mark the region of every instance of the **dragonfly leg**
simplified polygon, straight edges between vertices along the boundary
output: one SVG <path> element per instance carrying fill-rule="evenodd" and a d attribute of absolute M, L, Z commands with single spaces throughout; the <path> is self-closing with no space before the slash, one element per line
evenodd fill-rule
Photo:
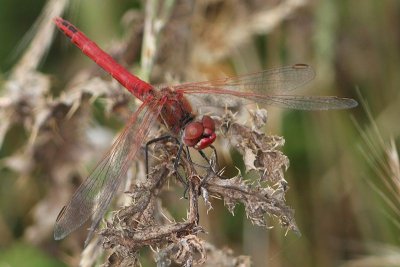
<path fill-rule="evenodd" d="M 188 184 L 185 180 L 180 174 L 178 171 L 178 170 L 180 159 L 183 149 L 184 144 L 182 143 L 180 143 L 180 144 L 176 158 L 173 166 L 174 170 L 177 175 L 178 179 L 185 185 L 185 192 L 186 192 L 188 188 Z"/>
<path fill-rule="evenodd" d="M 176 137 L 169 135 L 165 135 L 157 138 L 155 138 L 147 142 L 145 148 L 145 154 L 146 172 L 146 177 L 148 177 L 149 173 L 149 162 L 148 157 L 149 145 L 153 144 L 153 143 L 169 139 L 175 140 L 178 143 L 180 143 L 178 139 Z"/>
<path fill-rule="evenodd" d="M 214 174 L 221 179 L 228 179 L 228 178 L 221 175 L 217 173 L 217 172 L 214 167 L 216 167 L 218 171 L 219 167 L 218 162 L 218 155 L 215 147 L 211 145 L 209 147 L 212 149 L 215 156 L 215 165 L 213 168 L 211 161 L 205 154 L 203 151 L 199 150 L 199 154 L 209 163 L 209 168 L 213 174 Z M 203 184 L 207 181 L 205 180 L 203 180 L 202 183 Z"/>
<path fill-rule="evenodd" d="M 180 159 L 183 149 L 184 144 L 182 142 L 179 147 L 176 159 L 174 163 L 174 167 L 175 173 L 176 173 L 178 178 L 182 183 L 184 186 L 184 191 L 183 196 L 186 200 L 187 198 L 187 192 L 189 188 L 189 183 L 186 181 L 185 180 L 178 171 L 178 168 Z M 190 155 L 188 152 L 188 157 L 190 160 Z M 188 149 L 187 145 L 186 148 Z"/>
<path fill-rule="evenodd" d="M 183 149 L 184 144 L 180 142 L 179 141 L 176 137 L 169 135 L 165 135 L 151 140 L 146 143 L 145 152 L 146 172 L 146 176 L 150 175 L 149 174 L 149 162 L 148 157 L 149 145 L 153 144 L 153 143 L 169 139 L 176 141 L 176 143 L 180 144 L 179 147 L 178 151 L 173 167 L 176 174 L 179 180 L 185 187 L 184 193 L 184 197 L 186 198 L 185 196 L 188 189 L 188 184 L 178 171 L 178 167 L 179 165 L 180 159 Z"/>
<path fill-rule="evenodd" d="M 174 162 L 174 170 L 178 177 L 179 181 L 181 181 L 187 188 L 187 184 L 185 180 L 182 176 L 178 171 L 179 162 L 181 157 L 184 144 L 180 142 L 179 141 L 175 136 L 169 135 L 165 135 L 153 139 L 146 143 L 145 158 L 146 156 L 146 174 L 148 177 L 149 173 L 149 145 L 153 144 L 153 143 L 169 139 L 174 140 L 179 146 L 178 153 L 176 154 L 176 158 Z"/>
<path fill-rule="evenodd" d="M 214 168 L 211 164 L 211 160 L 207 156 L 202 150 L 198 150 L 199 154 L 205 159 L 209 166 L 205 166 L 194 162 L 190 155 L 189 147 L 180 142 L 176 137 L 169 135 L 165 135 L 151 140 L 146 143 L 145 151 L 146 173 L 147 177 L 149 174 L 149 162 L 148 157 L 149 145 L 153 144 L 153 143 L 169 139 L 173 140 L 180 144 L 173 167 L 178 179 L 184 186 L 184 198 L 188 198 L 186 196 L 189 186 L 186 180 L 182 176 L 179 172 L 178 169 L 184 146 L 185 146 L 187 151 L 186 155 L 189 162 L 201 168 L 209 169 L 213 173 L 221 179 L 226 179 L 217 173 Z M 218 167 L 218 157 L 216 149 L 213 145 L 208 146 L 212 149 L 215 156 L 217 169 Z M 205 181 L 201 182 L 204 183 Z"/>
<path fill-rule="evenodd" d="M 213 153 L 215 157 L 215 166 L 212 166 L 211 159 L 209 159 L 205 153 L 201 150 L 198 150 L 198 151 L 201 156 L 208 164 L 208 166 L 206 166 L 199 164 L 195 162 L 191 159 L 190 152 L 188 146 L 186 147 L 187 151 L 187 157 L 190 162 L 194 165 L 201 168 L 208 169 L 214 174 L 218 177 L 222 179 L 227 179 L 227 178 L 222 176 L 217 173 L 218 168 L 219 170 L 218 159 L 218 155 L 215 147 L 211 145 L 209 146 L 213 151 Z M 204 183 L 205 181 L 201 182 Z"/>
<path fill-rule="evenodd" d="M 213 171 L 216 175 L 217 174 L 215 170 L 212 168 L 211 164 L 211 160 L 209 159 L 208 158 L 203 151 L 200 150 L 199 152 L 202 157 L 209 163 L 210 167 Z M 218 162 L 218 155 L 216 149 L 213 145 L 208 146 L 212 149 L 215 156 L 215 164 L 216 162 L 215 167 L 216 165 L 217 169 L 219 169 Z"/>
<path fill-rule="evenodd" d="M 189 148 L 188 146 L 186 147 L 187 151 L 187 158 L 191 164 L 195 165 L 197 167 L 201 168 L 206 169 L 211 167 L 210 162 L 210 161 L 207 156 L 206 156 L 202 150 L 198 150 L 198 151 L 202 157 L 206 160 L 209 165 L 207 166 L 194 162 L 191 158 Z M 216 156 L 216 151 L 214 147 L 213 146 L 214 153 Z"/>

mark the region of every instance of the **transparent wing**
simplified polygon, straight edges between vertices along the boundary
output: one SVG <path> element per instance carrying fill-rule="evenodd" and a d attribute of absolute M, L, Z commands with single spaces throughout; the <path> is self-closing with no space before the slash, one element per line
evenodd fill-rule
<path fill-rule="evenodd" d="M 210 81 L 193 83 L 189 83 L 173 86 L 174 90 L 185 94 L 192 101 L 198 105 L 202 105 L 237 106 L 254 102 L 294 109 L 313 110 L 336 109 L 344 109 L 353 107 L 357 105 L 356 101 L 352 99 L 335 97 L 336 96 L 295 96 L 288 93 L 298 88 L 312 80 L 315 76 L 313 69 L 308 65 L 300 64 L 273 69 L 250 74 Z M 226 97 L 228 95 L 233 97 Z"/>
<path fill-rule="evenodd" d="M 334 96 L 293 96 L 287 95 L 263 96 L 253 95 L 248 97 L 243 95 L 243 97 L 252 101 L 262 103 L 269 105 L 277 106 L 286 108 L 302 110 L 319 110 L 342 109 L 346 109 L 353 108 L 359 104 L 353 99 L 347 98 L 342 98 Z"/>
<path fill-rule="evenodd" d="M 185 83 L 172 87 L 176 90 L 186 93 L 199 93 L 203 92 L 204 88 L 215 89 L 223 89 L 235 91 L 243 91 L 260 92 L 264 94 L 280 94 L 294 90 L 304 85 L 314 79 L 315 73 L 311 66 L 304 64 L 295 64 L 295 65 L 271 69 L 249 74 L 224 78 L 212 81 L 197 82 L 191 83 Z"/>
<path fill-rule="evenodd" d="M 148 133 L 151 126 L 160 114 L 163 104 L 156 100 L 147 103 L 143 103 L 135 113 L 131 117 L 125 128 L 103 159 L 102 159 L 94 170 L 79 187 L 68 204 L 62 209 L 56 221 L 54 229 L 54 238 L 58 240 L 63 238 L 80 226 L 92 216 L 92 224 L 87 238 L 85 243 L 90 240 L 93 232 L 97 227 L 121 182 L 122 178 L 126 173 L 140 147 Z"/>

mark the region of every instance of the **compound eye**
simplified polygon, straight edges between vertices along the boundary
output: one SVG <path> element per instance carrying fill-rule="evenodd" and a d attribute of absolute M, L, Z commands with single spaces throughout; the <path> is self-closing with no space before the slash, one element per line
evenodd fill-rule
<path fill-rule="evenodd" d="M 206 129 L 208 129 L 212 131 L 213 133 L 215 130 L 215 123 L 213 119 L 209 116 L 203 116 L 202 121 L 203 127 Z"/>
<path fill-rule="evenodd" d="M 197 143 L 198 141 L 202 136 L 204 128 L 203 127 L 202 123 L 198 122 L 194 122 L 190 123 L 185 127 L 184 134 L 183 138 L 186 144 L 189 145 L 188 142 L 190 143 L 195 142 L 193 143 Z"/>

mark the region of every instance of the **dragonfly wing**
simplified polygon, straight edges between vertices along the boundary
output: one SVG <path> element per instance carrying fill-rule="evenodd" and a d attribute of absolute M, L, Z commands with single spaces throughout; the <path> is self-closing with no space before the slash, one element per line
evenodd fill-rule
<path fill-rule="evenodd" d="M 88 237 L 85 243 L 90 240 L 93 232 L 97 227 L 121 182 L 122 178 L 126 173 L 134 158 L 148 133 L 151 126 L 157 118 L 161 111 L 163 104 L 156 100 L 151 102 L 143 103 L 135 113 L 131 117 L 128 123 L 109 151 L 93 171 L 80 186 L 74 194 L 68 204 L 61 211 L 56 221 L 54 229 L 54 238 L 58 240 L 63 238 L 79 227 L 92 216 L 92 223 Z"/>
<path fill-rule="evenodd" d="M 243 96 L 247 99 L 255 101 L 253 102 L 264 103 L 270 105 L 287 108 L 301 110 L 321 110 L 342 109 L 346 109 L 353 108 L 359 104 L 353 99 L 347 98 L 342 98 L 334 96 L 293 96 L 287 95 L 263 96 L 255 96 L 248 96 L 250 97 Z"/>
<path fill-rule="evenodd" d="M 358 105 L 356 100 L 348 98 L 342 98 L 334 96 L 312 96 L 290 95 L 273 95 L 257 94 L 249 92 L 241 92 L 215 88 L 204 88 L 204 91 L 200 92 L 200 90 L 195 92 L 189 91 L 185 94 L 191 101 L 194 105 L 192 106 L 209 107 L 236 107 L 252 103 L 258 103 L 286 108 L 302 110 L 319 110 L 342 109 L 352 108 Z M 231 97 L 226 97 L 226 95 L 233 96 Z"/>
<path fill-rule="evenodd" d="M 295 64 L 295 65 L 271 69 L 249 74 L 224 78 L 212 81 L 188 83 L 184 83 L 173 87 L 175 90 L 190 94 L 195 93 L 204 93 L 204 89 L 224 89 L 234 91 L 250 91 L 255 93 L 270 94 L 268 95 L 277 94 L 283 94 L 281 93 L 292 91 L 304 85 L 314 79 L 315 73 L 311 66 L 304 64 Z"/>
<path fill-rule="evenodd" d="M 343 109 L 350 108 L 357 106 L 357 102 L 353 99 L 330 96 L 303 96 L 287 94 L 312 80 L 316 76 L 313 70 L 310 66 L 303 64 L 298 64 L 290 66 L 249 74 L 212 81 L 195 83 L 188 83 L 172 87 L 174 90 L 185 94 L 197 106 L 211 106 L 234 107 L 256 102 L 265 104 L 294 109 L 309 110 Z M 229 95 L 234 97 L 221 97 L 221 95 Z"/>

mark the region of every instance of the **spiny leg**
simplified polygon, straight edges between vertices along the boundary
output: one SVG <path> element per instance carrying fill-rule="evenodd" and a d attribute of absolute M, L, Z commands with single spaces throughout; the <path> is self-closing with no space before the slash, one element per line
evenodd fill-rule
<path fill-rule="evenodd" d="M 202 157 L 203 158 L 205 159 L 208 164 L 208 166 L 203 165 L 195 162 L 193 161 L 190 155 L 189 147 L 187 145 L 186 149 L 187 154 L 187 158 L 191 164 L 195 165 L 197 167 L 205 169 L 210 168 L 211 166 L 210 164 L 211 160 L 209 159 L 208 158 L 202 150 L 197 150 Z M 215 149 L 214 148 L 214 153 L 216 153 Z"/>
<path fill-rule="evenodd" d="M 212 166 L 211 161 L 205 154 L 202 150 L 199 150 L 199 154 L 205 159 L 210 166 L 210 167 L 213 171 L 216 175 L 217 174 L 216 172 Z M 208 146 L 213 150 L 213 153 L 215 157 L 215 161 L 217 169 L 219 169 L 218 162 L 218 155 L 216 149 L 213 145 Z"/>
<path fill-rule="evenodd" d="M 149 145 L 156 142 L 161 141 L 168 139 L 171 139 L 175 141 L 179 144 L 179 147 L 177 155 L 173 166 L 174 170 L 177 175 L 179 180 L 184 184 L 185 188 L 185 192 L 187 191 L 188 187 L 188 185 L 184 178 L 182 177 L 178 171 L 178 168 L 180 159 L 184 144 L 180 142 L 179 141 L 176 137 L 169 135 L 165 135 L 151 140 L 146 143 L 145 151 L 146 171 L 146 176 L 150 175 L 149 174 L 149 164 L 148 157 Z"/>
<path fill-rule="evenodd" d="M 185 180 L 180 174 L 178 171 L 178 170 L 180 159 L 183 149 L 184 144 L 182 143 L 181 142 L 176 157 L 176 158 L 174 162 L 174 167 L 173 165 L 174 170 L 177 175 L 179 180 L 185 185 L 185 191 L 184 196 L 188 188 L 188 184 Z"/>
<path fill-rule="evenodd" d="M 176 137 L 169 135 L 165 135 L 157 138 L 155 138 L 147 142 L 145 148 L 145 154 L 146 172 L 146 177 L 148 177 L 149 173 L 149 162 L 148 157 L 149 145 L 150 145 L 156 142 L 162 141 L 167 139 L 171 139 L 175 140 L 178 144 L 180 143 L 178 139 Z"/>
<path fill-rule="evenodd" d="M 194 165 L 198 167 L 206 169 L 210 169 L 213 174 L 222 179 L 227 179 L 227 177 L 224 177 L 218 174 L 215 168 L 219 169 L 218 160 L 218 155 L 215 147 L 211 145 L 209 146 L 213 151 L 213 153 L 215 157 L 215 164 L 216 162 L 215 166 L 212 165 L 211 160 L 207 156 L 202 150 L 198 150 L 198 151 L 201 156 L 208 164 L 208 166 L 206 166 L 199 164 L 195 162 L 191 159 L 190 152 L 188 147 L 186 147 L 187 151 L 187 157 L 190 162 Z"/>

